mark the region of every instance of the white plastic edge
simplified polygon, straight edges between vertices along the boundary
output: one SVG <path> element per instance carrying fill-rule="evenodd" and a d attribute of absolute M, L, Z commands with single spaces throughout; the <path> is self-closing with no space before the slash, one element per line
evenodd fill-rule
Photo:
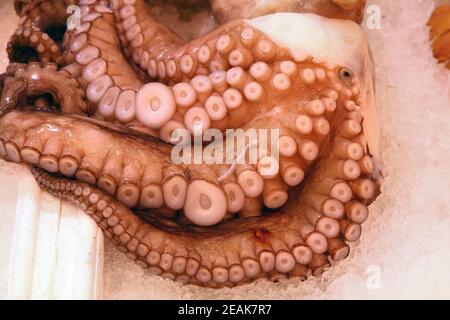
<path fill-rule="evenodd" d="M 103 274 L 104 244 L 103 233 L 93 220 L 80 210 L 64 203 L 45 192 L 40 190 L 31 174 L 27 172 L 21 178 L 15 212 L 15 221 L 12 245 L 9 261 L 9 271 L 7 299 L 101 299 L 103 295 Z"/>

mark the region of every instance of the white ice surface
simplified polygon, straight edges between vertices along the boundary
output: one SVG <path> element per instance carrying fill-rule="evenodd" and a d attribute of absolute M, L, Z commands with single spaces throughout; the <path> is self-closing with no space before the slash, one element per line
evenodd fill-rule
<path fill-rule="evenodd" d="M 119 252 L 107 241 L 105 245 L 105 297 L 112 299 L 197 299 L 228 298 L 257 299 L 272 298 L 276 299 L 391 298 L 450 298 L 450 274 L 447 270 L 450 262 L 450 71 L 436 64 L 429 49 L 428 34 L 425 24 L 434 6 L 434 0 L 368 0 L 369 5 L 374 4 L 379 6 L 383 17 L 381 30 L 365 30 L 375 60 L 378 115 L 380 119 L 382 160 L 385 179 L 381 195 L 370 208 L 370 217 L 363 227 L 362 239 L 351 246 L 352 250 L 349 258 L 339 263 L 318 279 L 311 279 L 302 283 L 294 281 L 278 284 L 263 283 L 249 285 L 232 289 L 210 290 L 189 286 L 182 286 L 171 281 L 148 275 Z M 0 162 L 0 210 L 3 219 L 0 225 L 0 253 L 6 252 L 9 244 L 1 235 L 11 222 L 2 214 L 6 208 L 14 210 L 15 193 L 12 181 L 18 178 L 10 172 L 18 169 L 16 165 L 11 165 Z M 0 57 L 5 63 L 5 37 L 14 31 L 16 18 L 7 18 L 0 30 Z M 10 2 L 2 1 L 0 5 L 0 16 L 5 17 L 12 9 Z M 5 271 L 0 273 L 0 298 L 5 290 Z M 0 259 L 0 272 L 5 264 L 4 259 Z"/>

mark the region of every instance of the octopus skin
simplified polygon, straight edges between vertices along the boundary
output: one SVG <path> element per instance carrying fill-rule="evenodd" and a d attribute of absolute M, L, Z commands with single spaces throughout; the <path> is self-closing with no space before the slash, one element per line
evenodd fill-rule
<path fill-rule="evenodd" d="M 450 69 L 450 5 L 443 5 L 436 8 L 433 12 L 429 20 L 428 25 L 430 28 L 430 39 L 432 42 L 433 56 L 437 59 L 439 63 L 446 63 L 446 67 Z"/>
<path fill-rule="evenodd" d="M 366 1 L 364 0 L 311 0 L 307 1 L 289 0 L 234 0 L 229 1 L 219 0 L 210 0 L 211 6 L 215 16 L 220 23 L 224 23 L 236 19 L 247 19 L 278 12 L 293 12 L 312 13 L 331 18 L 344 19 L 349 19 L 359 23 L 361 22 Z"/>
<path fill-rule="evenodd" d="M 33 61 L 54 62 L 52 63 L 63 64 L 61 51 L 63 37 L 66 30 L 66 24 L 69 16 L 68 11 L 68 7 L 75 4 L 77 0 L 54 0 L 48 1 L 40 0 L 17 0 L 15 4 L 16 13 L 20 16 L 19 25 L 17 30 L 8 43 L 7 50 L 10 61 L 22 63 Z"/>
<path fill-rule="evenodd" d="M 108 1 L 80 0 L 82 28 L 66 32 L 58 61 L 13 61 L 1 78 L 0 125 L 0 156 L 6 160 L 29 165 L 39 185 L 53 195 L 78 206 L 96 221 L 113 243 L 130 258 L 153 274 L 177 281 L 214 288 L 235 286 L 263 279 L 274 281 L 292 277 L 304 279 L 311 274 L 317 276 L 330 266 L 330 260 L 339 261 L 349 255 L 349 243 L 359 239 L 369 206 L 378 193 L 380 173 L 377 164 L 379 150 L 370 56 L 360 27 L 352 21 L 334 20 L 310 14 L 284 13 L 227 22 L 210 33 L 187 43 L 151 17 L 147 3 L 138 0 Z M 171 132 L 183 128 L 193 139 L 200 133 L 194 129 L 198 123 L 221 132 L 230 129 L 277 129 L 281 131 L 278 170 L 267 175 L 262 168 L 277 159 L 270 153 L 253 165 L 173 163 L 171 156 L 176 146 Z M 40 3 L 22 1 L 18 11 Z M 34 21 L 25 12 L 23 20 Z"/>

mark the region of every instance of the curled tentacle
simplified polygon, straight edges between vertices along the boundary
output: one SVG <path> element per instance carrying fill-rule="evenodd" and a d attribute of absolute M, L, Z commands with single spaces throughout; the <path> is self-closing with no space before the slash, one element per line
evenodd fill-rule
<path fill-rule="evenodd" d="M 85 94 L 76 80 L 70 77 L 66 71 L 58 70 L 56 65 L 45 63 L 31 63 L 26 65 L 17 64 L 13 64 L 9 66 L 7 75 L 4 75 L 5 79 L 3 86 L 1 104 L 1 112 L 4 113 L 18 106 L 26 106 L 35 102 L 39 97 L 47 99 L 48 105 L 56 105 L 57 109 L 62 112 L 83 115 L 88 113 L 88 108 L 85 98 Z"/>
<path fill-rule="evenodd" d="M 11 62 L 23 63 L 34 62 L 51 62 L 59 64 L 62 62 L 62 56 L 59 48 L 53 39 L 39 29 L 31 26 L 25 27 L 19 27 L 8 43 L 7 48 L 8 55 Z"/>
<path fill-rule="evenodd" d="M 63 38 L 66 31 L 66 21 L 68 17 L 67 8 L 69 5 L 77 3 L 73 0 L 53 0 L 49 1 L 36 0 L 32 1 L 16 1 L 15 4 L 16 11 L 20 17 L 19 27 L 8 43 L 8 55 L 11 62 L 17 62 L 24 63 L 32 61 L 51 62 L 59 64 L 63 64 L 62 55 Z"/>

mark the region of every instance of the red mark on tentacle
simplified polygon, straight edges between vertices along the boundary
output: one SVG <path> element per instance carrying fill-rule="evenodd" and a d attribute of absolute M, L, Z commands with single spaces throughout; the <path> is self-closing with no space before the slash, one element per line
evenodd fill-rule
<path fill-rule="evenodd" d="M 271 235 L 271 232 L 268 230 L 264 228 L 259 228 L 254 230 L 254 235 L 258 241 L 259 241 L 263 243 L 268 243 Z"/>

